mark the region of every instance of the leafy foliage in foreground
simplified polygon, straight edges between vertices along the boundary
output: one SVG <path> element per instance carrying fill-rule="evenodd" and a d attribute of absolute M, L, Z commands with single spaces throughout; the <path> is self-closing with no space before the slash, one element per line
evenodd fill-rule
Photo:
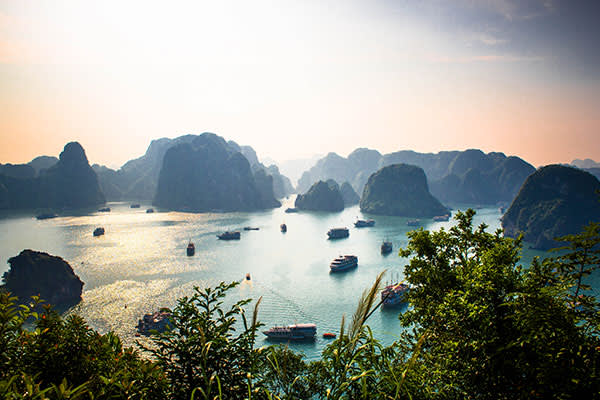
<path fill-rule="evenodd" d="M 404 271 L 411 289 L 408 295 L 410 306 L 400 319 L 406 328 L 400 340 L 387 347 L 375 340 L 366 322 L 379 305 L 381 274 L 363 295 L 348 326 L 342 317 L 339 338 L 324 348 L 321 359 L 307 363 L 301 355 L 281 346 L 256 347 L 258 299 L 251 320 L 245 316 L 249 300 L 240 301 L 227 308 L 223 304 L 224 296 L 238 283 L 222 283 L 215 288 L 196 289 L 193 296 L 180 299 L 172 314 L 173 329 L 153 336 L 152 361 L 144 360 L 133 349 L 123 349 L 118 336 L 93 332 L 77 315 L 62 319 L 48 309 L 40 317 L 27 306 L 17 306 L 8 293 L 0 294 L 0 396 L 11 399 L 154 399 L 458 399 L 600 398 L 600 306 L 584 279 L 600 268 L 600 224 L 590 224 L 582 233 L 561 238 L 565 245 L 557 256 L 523 267 L 519 265 L 520 241 L 502 237 L 501 232 L 487 233 L 485 224 L 473 229 L 473 210 L 456 214 L 458 224 L 448 230 L 410 232 L 408 247 L 399 253 L 412 259 Z M 33 330 L 24 329 L 26 319 L 35 318 Z"/>

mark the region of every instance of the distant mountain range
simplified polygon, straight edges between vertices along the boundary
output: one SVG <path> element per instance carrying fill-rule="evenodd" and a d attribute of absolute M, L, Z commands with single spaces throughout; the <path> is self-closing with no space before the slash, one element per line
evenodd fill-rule
<path fill-rule="evenodd" d="M 577 159 L 573 160 L 570 165 L 574 166 L 583 170 L 590 173 L 600 180 L 600 163 L 588 158 L 583 160 Z"/>
<path fill-rule="evenodd" d="M 154 198 L 157 189 L 159 176 L 162 167 L 163 159 L 168 149 L 177 145 L 194 141 L 200 135 L 185 135 L 173 139 L 163 138 L 152 141 L 144 155 L 136 159 L 131 160 L 124 164 L 118 171 L 96 164 L 92 166 L 98 175 L 102 189 L 110 201 L 125 200 L 149 200 Z M 273 177 L 273 185 L 275 197 L 282 198 L 294 192 L 290 180 L 281 174 L 275 165 L 267 167 L 260 163 L 254 150 L 249 146 L 240 146 L 232 141 L 227 141 L 225 146 L 231 151 L 241 153 L 248 161 L 253 171 L 264 170 L 266 174 Z"/>
<path fill-rule="evenodd" d="M 532 165 L 517 157 L 512 156 L 508 157 L 502 153 L 493 152 L 486 154 L 480 150 L 474 149 L 463 151 L 445 151 L 437 153 L 420 153 L 408 150 L 382 155 L 378 151 L 359 147 L 346 158 L 333 153 L 328 154 L 302 175 L 298 183 L 297 192 L 303 194 L 315 181 L 331 179 L 340 182 L 348 181 L 360 196 L 363 192 L 364 187 L 371 174 L 386 166 L 396 164 L 406 164 L 418 166 L 424 170 L 428 181 L 431 194 L 443 202 L 458 202 L 480 204 L 494 204 L 500 202 L 508 203 L 515 197 L 524 181 L 535 169 Z"/>

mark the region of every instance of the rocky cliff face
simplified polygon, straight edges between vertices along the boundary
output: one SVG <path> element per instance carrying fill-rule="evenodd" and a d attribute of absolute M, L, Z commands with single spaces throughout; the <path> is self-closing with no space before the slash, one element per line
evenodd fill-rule
<path fill-rule="evenodd" d="M 169 148 L 165 154 L 159 177 L 157 191 L 154 200 L 155 205 L 174 210 L 200 212 L 215 210 L 230 211 L 247 211 L 267 208 L 271 208 L 277 204 L 272 194 L 272 180 L 269 197 L 267 179 L 261 175 L 257 184 L 248 161 L 240 152 L 233 151 L 222 138 L 216 135 L 206 133 L 196 137 L 189 143 L 182 143 Z"/>
<path fill-rule="evenodd" d="M 4 289 L 19 297 L 20 301 L 26 302 L 34 295 L 38 295 L 45 301 L 53 305 L 70 306 L 78 303 L 81 299 L 83 283 L 75 273 L 70 265 L 61 258 L 44 253 L 31 250 L 23 250 L 19 255 L 9 259 L 10 269 L 3 274 Z"/>
<path fill-rule="evenodd" d="M 401 164 L 396 164 L 380 169 L 370 177 L 365 187 L 360 203 L 361 211 L 374 214 L 413 217 L 431 217 L 444 214 L 448 211 L 440 202 L 429 193 L 426 176 L 422 169 L 413 165 Z"/>
<path fill-rule="evenodd" d="M 335 212 L 344 210 L 344 200 L 337 184 L 332 181 L 328 182 L 320 181 L 311 186 L 311 188 L 303 195 L 298 195 L 295 201 L 295 207 L 302 210 L 323 211 Z"/>
<path fill-rule="evenodd" d="M 93 206 L 104 203 L 105 199 L 100 188 L 96 174 L 89 165 L 84 149 L 76 142 L 71 142 L 66 145 L 57 162 L 49 168 L 39 170 L 39 176 L 35 177 L 19 178 L 4 175 L 0 175 L 0 184 L 5 189 L 0 189 L 5 194 L 0 194 L 0 207 L 9 208 L 75 208 Z M 30 166 L 29 167 L 35 176 L 36 170 Z"/>
<path fill-rule="evenodd" d="M 351 206 L 359 203 L 360 199 L 360 198 L 349 183 L 345 182 L 341 185 L 340 189 L 344 202 L 345 207 Z"/>
<path fill-rule="evenodd" d="M 581 232 L 582 228 L 590 222 L 600 222 L 600 204 L 596 191 L 600 190 L 600 181 L 587 172 L 575 168 L 558 165 L 550 165 L 539 169 L 526 180 L 517 196 L 503 217 L 502 224 L 506 236 L 516 237 L 520 232 L 524 233 L 524 240 L 533 244 L 534 248 L 546 250 L 561 245 L 554 238 Z"/>
<path fill-rule="evenodd" d="M 184 135 L 173 139 L 165 138 L 158 139 L 151 142 L 145 154 L 141 157 L 128 161 L 118 170 L 113 170 L 100 165 L 94 165 L 94 169 L 98 175 L 103 192 L 109 200 L 136 200 L 153 199 L 156 194 L 160 172 L 163 165 L 164 156 L 170 148 L 180 144 L 191 143 L 201 135 L 213 135 L 219 137 L 211 133 L 204 133 L 200 135 Z M 266 170 L 267 174 L 273 176 L 273 185 L 276 198 L 282 198 L 293 192 L 292 184 L 286 185 L 289 181 L 277 169 L 267 168 L 259 163 L 255 151 L 249 146 L 240 146 L 231 140 L 227 142 L 223 139 L 222 143 L 231 152 L 240 152 L 248 161 L 253 171 L 259 168 Z"/>
<path fill-rule="evenodd" d="M 370 149 L 358 149 L 345 159 L 332 152 L 319 161 L 309 170 L 304 173 L 298 184 L 298 191 L 306 190 L 312 183 L 321 180 L 333 179 L 339 182 L 348 181 L 357 193 L 362 193 L 368 178 L 379 169 L 385 166 L 402 163 L 417 166 L 423 169 L 427 177 L 432 194 L 443 201 L 485 204 L 494 204 L 498 202 L 508 202 L 512 200 L 527 177 L 535 171 L 534 167 L 517 157 L 507 157 L 501 153 L 485 153 L 475 149 L 463 151 L 448 151 L 436 153 L 419 153 L 412 151 L 401 151 L 384 155 Z"/>

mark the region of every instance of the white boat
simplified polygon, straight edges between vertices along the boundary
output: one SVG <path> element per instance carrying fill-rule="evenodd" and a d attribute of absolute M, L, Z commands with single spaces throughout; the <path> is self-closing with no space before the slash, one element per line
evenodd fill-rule
<path fill-rule="evenodd" d="M 353 268 L 357 267 L 358 260 L 357 256 L 351 255 L 345 255 L 337 258 L 332 261 L 330 265 L 330 272 L 338 272 L 347 270 Z"/>
<path fill-rule="evenodd" d="M 269 339 L 292 340 L 307 340 L 314 339 L 316 334 L 316 324 L 310 323 L 303 324 L 296 324 L 285 326 L 277 326 L 273 327 L 268 330 L 263 332 Z"/>

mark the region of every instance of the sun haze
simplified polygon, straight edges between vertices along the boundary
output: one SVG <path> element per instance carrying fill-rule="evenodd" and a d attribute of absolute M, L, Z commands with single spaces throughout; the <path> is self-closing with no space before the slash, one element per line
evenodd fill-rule
<path fill-rule="evenodd" d="M 404 149 L 426 152 L 472 148 L 517 155 L 535 165 L 570 161 L 575 158 L 600 158 L 600 53 L 596 50 L 600 29 L 594 21 L 600 8 L 594 1 L 494 0 L 475 2 L 465 0 L 404 2 L 380 0 L 369 2 L 332 0 L 320 1 L 90 1 L 4 0 L 0 6 L 0 162 L 24 163 L 41 154 L 58 155 L 66 142 L 76 140 L 84 146 L 90 162 L 116 166 L 143 154 L 151 139 L 211 131 L 239 143 L 253 146 L 260 156 L 280 161 L 335 151 L 344 156 L 357 147 L 371 147 L 383 153 Z"/>

